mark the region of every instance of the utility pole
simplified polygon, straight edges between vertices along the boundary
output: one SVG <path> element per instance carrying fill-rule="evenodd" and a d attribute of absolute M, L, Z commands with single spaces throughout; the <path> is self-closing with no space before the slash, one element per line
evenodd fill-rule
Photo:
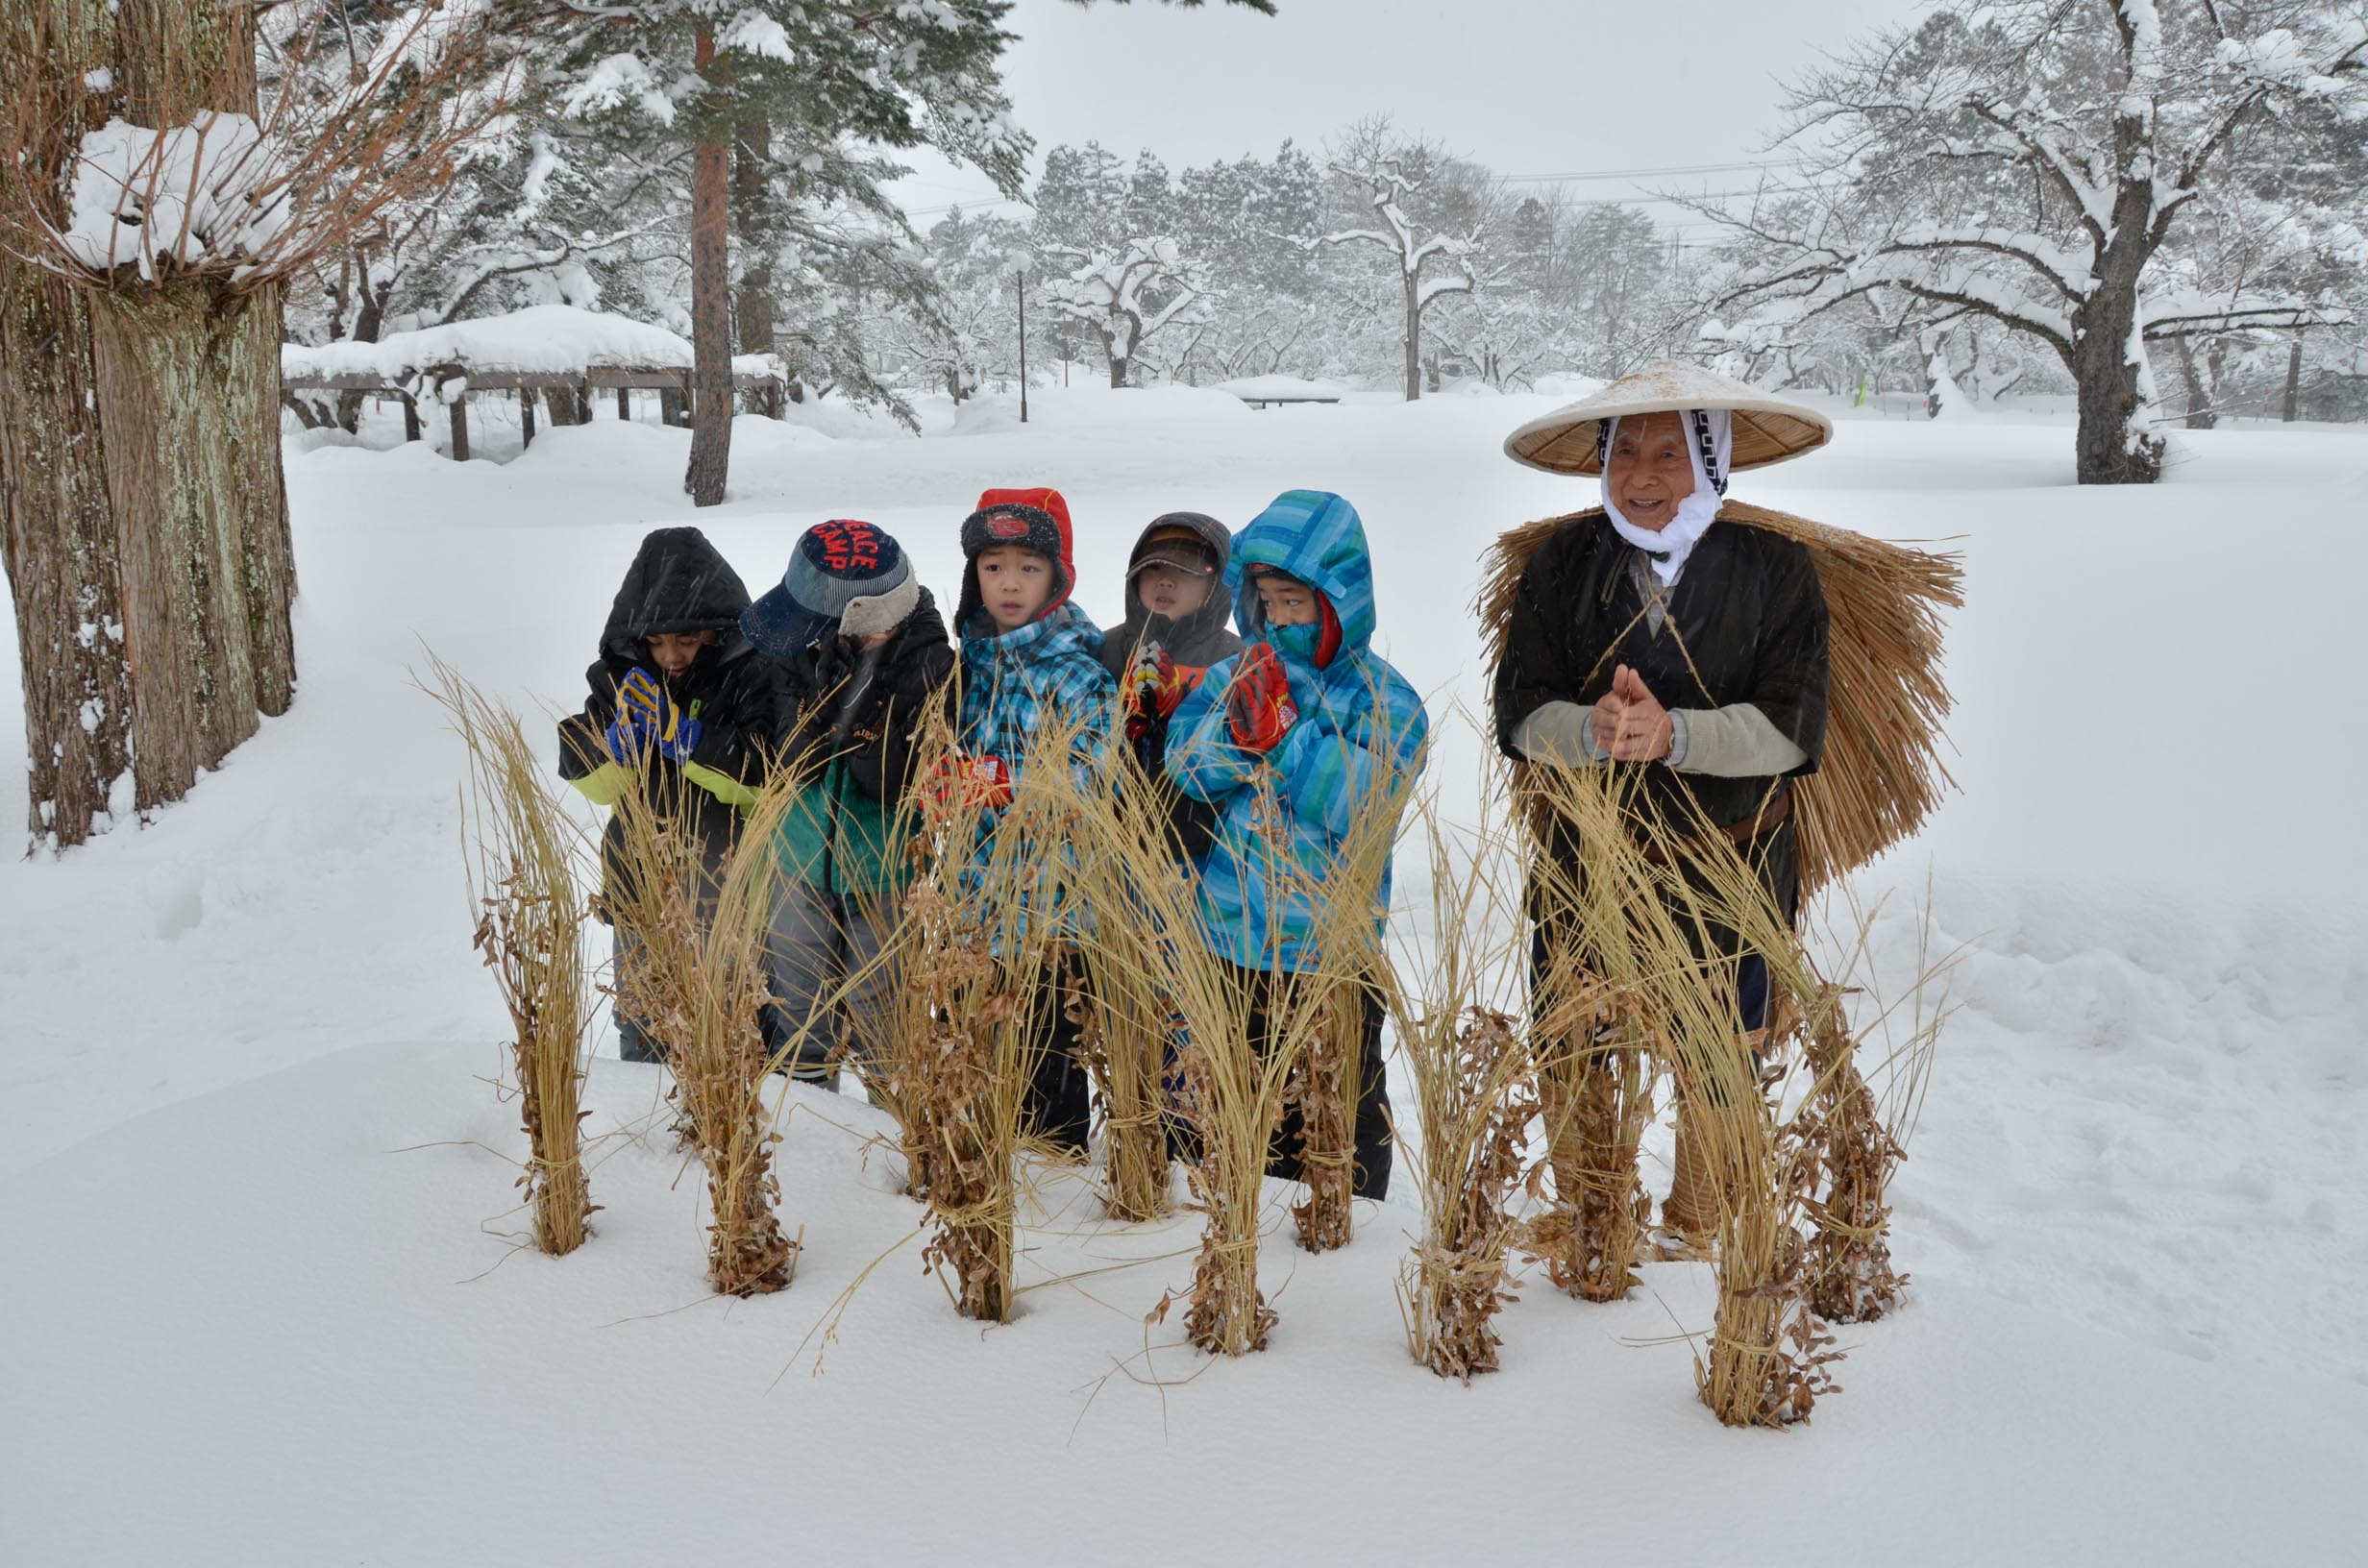
<path fill-rule="evenodd" d="M 1018 298 L 1020 386 L 1020 420 L 1024 425 L 1028 419 L 1027 400 L 1028 380 L 1026 355 L 1025 293 L 1026 265 L 1024 257 L 1016 257 L 1017 264 L 1015 269 Z"/>

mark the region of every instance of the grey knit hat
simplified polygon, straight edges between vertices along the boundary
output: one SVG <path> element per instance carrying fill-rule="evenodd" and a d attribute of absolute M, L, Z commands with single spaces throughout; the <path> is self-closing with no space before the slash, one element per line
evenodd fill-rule
<path fill-rule="evenodd" d="M 896 629 L 918 606 L 920 588 L 907 556 L 893 536 L 866 522 L 839 518 L 809 528 L 798 540 L 780 584 L 755 600 L 741 619 L 741 628 L 752 643 L 770 657 L 787 657 L 834 634 L 859 638 Z"/>

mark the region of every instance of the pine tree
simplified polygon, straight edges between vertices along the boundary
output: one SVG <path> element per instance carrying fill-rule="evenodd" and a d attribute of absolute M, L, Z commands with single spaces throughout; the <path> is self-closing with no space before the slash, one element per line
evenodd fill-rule
<path fill-rule="evenodd" d="M 804 192 L 783 170 L 813 176 L 810 159 L 845 177 L 833 196 L 866 184 L 876 199 L 882 163 L 835 156 L 851 140 L 893 149 L 926 145 L 979 167 L 1005 191 L 1016 189 L 1027 140 L 1010 122 L 997 69 L 1008 6 L 1003 0 L 930 0 L 930 4 L 879 8 L 844 0 L 629 0 L 558 12 L 548 44 L 545 91 L 564 114 L 612 134 L 654 159 L 687 156 L 690 166 L 690 323 L 694 353 L 694 433 L 685 488 L 702 507 L 724 500 L 730 436 L 732 159 L 741 154 L 744 199 L 761 205 L 740 228 L 758 259 L 743 278 L 748 307 L 760 312 L 771 297 L 775 250 Z"/>

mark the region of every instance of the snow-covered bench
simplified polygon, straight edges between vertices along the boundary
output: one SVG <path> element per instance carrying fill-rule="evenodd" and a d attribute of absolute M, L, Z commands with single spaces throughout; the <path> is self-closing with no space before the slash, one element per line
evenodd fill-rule
<path fill-rule="evenodd" d="M 664 328 L 571 306 L 553 305 L 388 335 L 375 341 L 283 346 L 283 391 L 391 391 L 404 402 L 407 439 L 421 439 L 418 402 L 423 398 L 448 405 L 455 460 L 470 456 L 466 403 L 475 392 L 508 391 L 519 395 L 523 436 L 530 443 L 536 431 L 532 393 L 568 395 L 580 400 L 587 416 L 594 392 L 614 390 L 620 418 L 630 418 L 629 396 L 633 389 L 657 390 L 669 423 L 686 423 L 692 399 L 692 345 Z M 760 393 L 767 415 L 781 418 L 790 380 L 775 355 L 733 355 L 733 388 Z"/>
<path fill-rule="evenodd" d="M 1339 382 L 1282 375 L 1236 379 L 1220 383 L 1217 389 L 1234 395 L 1256 410 L 1276 404 L 1338 404 L 1347 389 Z"/>

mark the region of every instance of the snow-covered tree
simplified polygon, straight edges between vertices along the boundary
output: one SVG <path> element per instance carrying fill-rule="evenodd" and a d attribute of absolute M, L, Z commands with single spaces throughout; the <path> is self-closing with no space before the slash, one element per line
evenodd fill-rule
<path fill-rule="evenodd" d="M 1476 282 L 1468 261 L 1492 214 L 1486 202 L 1458 199 L 1449 160 L 1439 149 L 1394 135 L 1386 119 L 1375 119 L 1354 127 L 1331 158 L 1330 168 L 1372 221 L 1369 226 L 1336 228 L 1319 235 L 1315 243 L 1325 248 L 1361 247 L 1380 251 L 1394 269 L 1402 306 L 1401 336 L 1406 401 L 1420 397 L 1424 316 L 1440 299 L 1471 291 Z"/>
<path fill-rule="evenodd" d="M 1048 278 L 1044 294 L 1050 306 L 1096 331 L 1105 348 L 1112 388 L 1124 387 L 1133 361 L 1164 332 L 1202 318 L 1210 287 L 1205 275 L 1172 237 L 1134 237 L 1118 246 L 1089 251 L 1055 246 L 1043 253 L 1054 265 L 1067 264 L 1068 272 Z"/>
<path fill-rule="evenodd" d="M 1206 330 L 1197 339 L 1196 357 L 1222 378 L 1270 374 L 1301 356 L 1315 317 L 1310 306 L 1319 282 L 1310 247 L 1320 227 L 1321 174 L 1312 159 L 1287 141 L 1270 161 L 1249 157 L 1185 170 L 1177 182 L 1177 235 L 1186 252 L 1203 263 L 1213 288 Z"/>
<path fill-rule="evenodd" d="M 1763 245 L 1768 261 L 1729 281 L 1718 304 L 1741 335 L 1780 335 L 1810 315 L 1869 292 L 1904 295 L 1934 308 L 1930 320 L 1979 314 L 2044 344 L 2059 356 L 2079 389 L 2078 476 L 2083 482 L 2147 482 L 2159 475 L 2162 440 L 2149 426 L 2157 397 L 2146 345 L 2189 333 L 2308 326 L 2323 314 L 2307 297 L 2189 287 L 2156 263 L 2232 166 L 2277 159 L 2293 127 L 2357 111 L 2368 31 L 2358 14 L 2314 0 L 2251 5 L 2182 0 L 1947 0 L 1913 28 L 1884 33 L 1811 75 L 1791 92 L 1789 129 L 1815 159 L 1803 181 L 1775 203 L 1741 211 L 1709 209 Z"/>
<path fill-rule="evenodd" d="M 266 104 L 259 83 L 258 36 L 297 53 L 319 47 L 331 0 L 259 8 L 240 0 L 17 0 L 0 8 L 0 72 L 11 87 L 0 119 L 0 520 L 23 663 L 36 842 L 69 846 L 122 817 L 177 798 L 293 698 L 296 670 L 289 616 L 296 586 L 279 448 L 281 315 L 288 283 L 406 196 L 438 180 L 486 107 L 443 89 L 482 40 L 478 6 L 406 6 L 394 40 L 338 74 L 279 82 Z"/>
<path fill-rule="evenodd" d="M 880 313 L 879 335 L 901 369 L 944 388 L 957 403 L 975 393 L 986 380 L 1016 371 L 1019 306 L 1017 295 L 1019 266 L 1030 257 L 1026 226 L 1011 219 L 964 213 L 957 208 L 934 225 L 925 237 L 923 261 L 932 291 L 927 309 L 891 308 Z"/>
<path fill-rule="evenodd" d="M 689 271 L 695 423 L 686 487 L 699 506 L 724 500 L 730 431 L 732 179 L 734 150 L 749 167 L 745 184 L 794 203 L 798 192 L 776 182 L 777 159 L 801 177 L 843 176 L 828 199 L 865 206 L 884 166 L 877 160 L 836 158 L 846 138 L 892 149 L 927 145 L 980 168 L 1007 191 L 1015 189 L 1027 141 L 1010 121 L 999 75 L 1006 0 L 938 0 L 881 8 L 859 0 L 610 0 L 604 4 L 548 6 L 543 86 L 563 115 L 607 132 L 654 163 L 687 157 L 690 178 Z M 769 252 L 779 236 L 769 223 L 741 229 L 742 243 Z"/>

